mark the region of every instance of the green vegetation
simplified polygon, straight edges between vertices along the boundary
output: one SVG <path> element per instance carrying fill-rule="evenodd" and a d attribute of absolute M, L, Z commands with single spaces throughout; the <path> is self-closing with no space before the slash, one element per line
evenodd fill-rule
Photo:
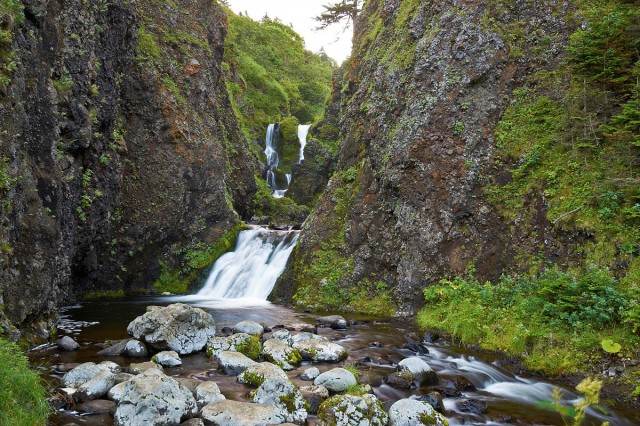
<path fill-rule="evenodd" d="M 29 369 L 28 361 L 16 344 L 0 339 L 0 381 L 1 385 L 0 390 L 0 425 L 30 425 L 37 426 L 46 424 L 50 410 L 45 389 L 37 373 Z"/>
<path fill-rule="evenodd" d="M 261 219 L 268 218 L 272 224 L 298 223 L 302 223 L 309 213 L 309 208 L 305 206 L 299 206 L 294 201 L 287 197 L 275 198 L 271 195 L 271 191 L 269 187 L 263 179 L 256 177 L 255 181 L 258 189 L 252 200 L 252 204 L 255 216 Z"/>
<path fill-rule="evenodd" d="M 91 291 L 81 296 L 80 299 L 84 301 L 103 301 L 123 299 L 125 296 L 124 290 L 98 290 L 96 291 Z"/>
<path fill-rule="evenodd" d="M 15 53 L 11 48 L 16 27 L 24 22 L 25 18 L 24 13 L 24 7 L 19 0 L 3 0 L 0 4 L 0 15 L 2 19 L 0 22 L 0 89 L 6 87 L 11 81 L 11 77 L 18 64 L 15 57 Z"/>
<path fill-rule="evenodd" d="M 576 389 L 583 394 L 583 398 L 579 399 L 572 407 L 562 405 L 562 392 L 556 388 L 553 391 L 553 401 L 549 403 L 544 403 L 540 406 L 551 409 L 560 414 L 565 425 L 580 426 L 586 418 L 586 412 L 589 407 L 598 407 L 599 398 L 603 383 L 599 380 L 591 378 L 586 378 L 577 385 Z M 608 421 L 602 426 L 609 426 Z"/>
<path fill-rule="evenodd" d="M 278 151 L 280 156 L 280 162 L 279 167 L 284 173 L 289 174 L 292 172 L 292 167 L 295 163 L 299 155 L 300 145 L 297 133 L 300 122 L 296 117 L 288 117 L 280 122 L 280 131 L 282 138 L 282 145 Z"/>
<path fill-rule="evenodd" d="M 241 353 L 253 360 L 259 360 L 262 350 L 261 340 L 259 336 L 250 336 L 249 339 L 238 344 L 236 348 L 236 351 Z"/>

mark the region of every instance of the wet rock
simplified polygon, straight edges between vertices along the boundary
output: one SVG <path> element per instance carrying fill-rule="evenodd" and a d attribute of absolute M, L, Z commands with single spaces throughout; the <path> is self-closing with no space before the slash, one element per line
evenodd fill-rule
<path fill-rule="evenodd" d="M 196 402 L 191 392 L 174 379 L 157 370 L 148 370 L 127 382 L 114 418 L 116 426 L 153 425 L 178 425 L 181 421 L 194 416 L 197 412 Z"/>
<path fill-rule="evenodd" d="M 201 383 L 196 389 L 196 393 L 195 397 L 198 408 L 199 411 L 205 406 L 210 403 L 212 403 L 225 400 L 226 398 L 220 391 L 219 387 L 215 382 L 211 381 L 207 381 Z"/>
<path fill-rule="evenodd" d="M 225 337 L 219 336 L 215 336 L 208 339 L 206 352 L 208 356 L 218 356 L 223 351 L 237 351 L 238 347 L 247 343 L 251 340 L 251 336 L 246 333 L 236 333 L 231 336 Z"/>
<path fill-rule="evenodd" d="M 288 345 L 282 340 L 276 338 L 272 338 L 264 342 L 262 353 L 265 359 L 274 363 L 281 367 L 283 369 L 288 371 L 293 369 L 301 363 L 302 357 L 298 351 Z"/>
<path fill-rule="evenodd" d="M 347 358 L 348 354 L 345 348 L 335 343 L 319 339 L 313 339 L 294 343 L 292 347 L 298 351 L 304 360 L 307 360 L 315 362 L 339 362 Z"/>
<path fill-rule="evenodd" d="M 107 395 L 108 391 L 116 384 L 115 379 L 115 375 L 110 371 L 102 371 L 97 374 L 91 379 L 78 387 L 77 391 L 74 395 L 74 399 L 82 401 L 87 401 L 101 398 Z"/>
<path fill-rule="evenodd" d="M 149 361 L 148 362 L 138 363 L 131 363 L 129 367 L 129 372 L 132 374 L 137 375 L 142 373 L 148 370 L 156 370 L 163 371 L 163 367 L 153 362 Z"/>
<path fill-rule="evenodd" d="M 417 336 L 413 334 L 409 334 L 404 336 L 406 341 L 404 348 L 416 353 L 417 354 L 428 354 L 429 352 L 427 347 L 422 343 L 417 340 Z"/>
<path fill-rule="evenodd" d="M 317 326 L 309 324 L 303 323 L 299 323 L 301 324 L 294 324 L 286 328 L 290 331 L 300 332 L 307 333 L 317 334 Z"/>
<path fill-rule="evenodd" d="M 423 342 L 429 343 L 433 343 L 437 342 L 440 338 L 440 335 L 436 332 L 426 331 L 423 337 Z"/>
<path fill-rule="evenodd" d="M 56 372 L 63 373 L 67 373 L 82 364 L 79 363 L 65 363 L 63 364 L 55 365 L 54 369 Z"/>
<path fill-rule="evenodd" d="M 138 317 L 129 324 L 127 330 L 134 338 L 142 340 L 157 350 L 173 350 L 182 355 L 188 354 L 202 350 L 206 344 L 209 337 L 215 335 L 215 322 L 212 316 L 201 309 L 192 307 L 188 305 L 178 303 L 163 307 L 148 307 L 145 314 Z"/>
<path fill-rule="evenodd" d="M 440 393 L 433 391 L 435 392 L 430 392 L 426 395 L 422 396 L 418 398 L 419 401 L 423 401 L 428 403 L 437 411 L 443 414 L 445 413 L 445 409 L 442 396 Z"/>
<path fill-rule="evenodd" d="M 383 345 L 379 342 L 375 341 L 376 342 L 372 342 L 371 345 L 372 347 L 381 348 L 382 346 Z"/>
<path fill-rule="evenodd" d="M 266 379 L 275 379 L 288 380 L 287 374 L 278 366 L 269 362 L 263 362 L 261 363 L 255 363 L 242 372 L 237 378 L 238 382 L 252 386 L 259 387 Z"/>
<path fill-rule="evenodd" d="M 285 415 L 283 411 L 272 405 L 227 400 L 207 404 L 201 411 L 199 416 L 207 422 L 215 426 L 266 426 L 272 424 L 280 424 L 284 422 Z"/>
<path fill-rule="evenodd" d="M 84 363 L 76 367 L 64 375 L 62 380 L 65 386 L 71 388 L 77 388 L 90 380 L 98 374 L 102 372 L 107 372 L 111 373 L 111 371 L 107 365 L 96 364 L 92 362 Z"/>
<path fill-rule="evenodd" d="M 231 375 L 239 375 L 248 368 L 257 363 L 246 356 L 238 352 L 226 351 L 222 351 L 218 356 L 218 368 L 226 374 Z"/>
<path fill-rule="evenodd" d="M 321 385 L 327 388 L 331 393 L 338 393 L 346 391 L 351 386 L 357 385 L 357 381 L 352 372 L 342 368 L 335 368 L 333 369 L 321 374 L 314 380 L 314 385 Z"/>
<path fill-rule="evenodd" d="M 411 357 L 404 359 L 398 363 L 397 370 L 399 372 L 407 371 L 412 374 L 413 379 L 419 386 L 424 385 L 430 385 L 437 384 L 438 380 L 436 374 L 425 361 L 418 357 Z"/>
<path fill-rule="evenodd" d="M 449 386 L 461 392 L 470 392 L 478 390 L 475 385 L 469 381 L 466 377 L 462 376 L 456 376 L 450 379 L 450 384 Z"/>
<path fill-rule="evenodd" d="M 312 386 L 304 386 L 300 387 L 300 391 L 302 396 L 307 402 L 309 408 L 308 411 L 311 414 L 317 414 L 319 407 L 329 396 L 329 391 L 323 386 L 319 385 L 319 386 L 314 385 Z"/>
<path fill-rule="evenodd" d="M 432 388 L 437 391 L 445 397 L 451 398 L 463 396 L 461 392 L 452 387 L 441 386 L 437 386 L 437 387 Z"/>
<path fill-rule="evenodd" d="M 124 347 L 123 355 L 127 357 L 136 358 L 148 357 L 149 352 L 146 346 L 141 342 L 132 338 L 131 340 L 127 341 Z"/>
<path fill-rule="evenodd" d="M 323 327 L 329 327 L 336 330 L 345 330 L 348 324 L 346 320 L 342 316 L 336 315 L 332 315 L 330 316 L 326 316 L 317 318 L 316 322 L 318 326 Z"/>
<path fill-rule="evenodd" d="M 456 405 L 460 411 L 465 412 L 476 414 L 485 414 L 488 409 L 487 402 L 482 400 L 474 399 L 470 399 L 464 401 L 458 402 Z"/>
<path fill-rule="evenodd" d="M 233 328 L 226 326 L 221 329 L 221 333 L 224 335 L 232 335 L 233 333 Z"/>
<path fill-rule="evenodd" d="M 127 344 L 131 339 L 126 339 L 104 349 L 98 352 L 98 356 L 109 357 L 114 357 L 123 355 L 125 348 Z"/>
<path fill-rule="evenodd" d="M 313 367 L 306 369 L 300 376 L 301 380 L 310 381 L 315 379 L 316 378 L 320 375 L 320 371 L 317 367 Z"/>
<path fill-rule="evenodd" d="M 344 395 L 337 395 L 326 400 L 320 407 L 318 411 L 318 426 L 348 426 L 357 425 L 380 426 L 386 426 L 388 422 L 388 415 L 383 409 L 382 405 L 377 397 L 371 394 L 367 394 L 360 396 L 346 394 Z"/>
<path fill-rule="evenodd" d="M 400 372 L 396 372 L 389 375 L 385 376 L 384 380 L 386 384 L 396 389 L 412 389 L 414 382 L 413 377 L 410 372 L 406 371 L 402 371 Z"/>
<path fill-rule="evenodd" d="M 99 399 L 82 403 L 75 406 L 74 409 L 81 414 L 92 415 L 101 414 L 105 414 L 114 415 L 116 410 L 116 403 L 112 401 Z"/>
<path fill-rule="evenodd" d="M 152 357 L 152 361 L 164 367 L 176 367 L 182 365 L 182 361 L 177 352 L 173 351 L 162 351 Z"/>
<path fill-rule="evenodd" d="M 245 333 L 249 335 L 257 336 L 261 337 L 264 333 L 264 327 L 258 323 L 254 321 L 241 321 L 235 325 L 233 329 L 234 333 Z"/>
<path fill-rule="evenodd" d="M 80 346 L 74 339 L 68 336 L 63 336 L 55 342 L 56 345 L 60 350 L 70 352 L 79 350 Z"/>
<path fill-rule="evenodd" d="M 290 422 L 298 424 L 304 424 L 308 416 L 306 409 L 306 402 L 297 388 L 287 379 L 275 379 L 271 378 L 265 380 L 255 392 L 251 399 L 252 403 L 266 404 L 275 406 L 285 413 L 285 422 Z"/>
<path fill-rule="evenodd" d="M 425 425 L 446 426 L 448 423 L 444 416 L 434 410 L 432 406 L 426 402 L 410 399 L 401 399 L 393 404 L 389 410 L 389 426 L 408 426 Z"/>

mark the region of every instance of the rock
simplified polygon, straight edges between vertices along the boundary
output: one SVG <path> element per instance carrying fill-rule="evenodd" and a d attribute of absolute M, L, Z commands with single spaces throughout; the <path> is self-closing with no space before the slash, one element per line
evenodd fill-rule
<path fill-rule="evenodd" d="M 442 395 L 438 392 L 433 391 L 425 395 L 418 398 L 419 401 L 423 401 L 428 403 L 437 411 L 443 414 L 445 413 L 445 407 L 443 401 Z"/>
<path fill-rule="evenodd" d="M 333 369 L 321 374 L 314 380 L 314 385 L 321 385 L 327 388 L 331 393 L 337 393 L 346 391 L 349 387 L 357 385 L 357 381 L 352 372 L 342 368 L 335 368 Z"/>
<path fill-rule="evenodd" d="M 192 378 L 187 378 L 175 377 L 176 380 L 181 384 L 191 391 L 195 398 L 196 394 L 196 391 L 198 386 L 204 382 L 201 380 L 196 379 Z"/>
<path fill-rule="evenodd" d="M 301 380 L 310 381 L 315 379 L 316 378 L 320 375 L 320 371 L 317 367 L 313 367 L 306 369 L 300 376 Z"/>
<path fill-rule="evenodd" d="M 127 339 L 117 343 L 98 352 L 98 356 L 109 357 L 114 357 L 123 355 L 127 344 L 131 339 Z"/>
<path fill-rule="evenodd" d="M 190 419 L 180 424 L 180 426 L 205 426 L 204 422 L 202 419 L 198 418 L 192 418 L 194 419 Z"/>
<path fill-rule="evenodd" d="M 121 367 L 117 364 L 115 362 L 109 361 L 104 361 L 97 364 L 100 366 L 105 367 L 110 371 L 115 374 L 117 374 L 121 372 Z"/>
<path fill-rule="evenodd" d="M 191 392 L 174 379 L 157 370 L 151 369 L 140 374 L 126 383 L 123 395 L 118 405 L 114 420 L 116 426 L 179 425 L 181 421 L 194 416 L 197 412 L 196 402 Z"/>
<path fill-rule="evenodd" d="M 304 360 L 309 360 L 315 362 L 338 362 L 347 358 L 348 354 L 345 348 L 335 343 L 315 338 L 294 343 L 292 347 L 298 351 Z"/>
<path fill-rule="evenodd" d="M 463 396 L 461 392 L 452 387 L 440 386 L 438 386 L 433 388 L 433 389 L 441 394 L 445 397 L 451 398 Z"/>
<path fill-rule="evenodd" d="M 238 333 L 227 337 L 221 337 L 215 336 L 208 339 L 206 351 L 208 356 L 218 356 L 223 351 L 236 351 L 244 345 L 248 345 L 251 340 L 251 336 L 246 333 Z"/>
<path fill-rule="evenodd" d="M 67 373 L 82 364 L 79 363 L 65 363 L 63 364 L 55 365 L 54 369 L 56 372 L 63 373 Z"/>
<path fill-rule="evenodd" d="M 207 381 L 201 383 L 196 389 L 196 393 L 195 397 L 198 408 L 199 411 L 205 406 L 210 403 L 221 401 L 227 399 L 220 391 L 219 387 L 215 382 L 211 381 Z"/>
<path fill-rule="evenodd" d="M 200 417 L 214 426 L 266 426 L 272 424 L 282 424 L 285 420 L 285 412 L 272 405 L 225 400 L 206 405 L 200 413 Z"/>
<path fill-rule="evenodd" d="M 485 414 L 488 409 L 487 402 L 482 400 L 474 399 L 471 399 L 455 403 L 459 410 L 463 412 L 467 412 L 475 414 Z"/>
<path fill-rule="evenodd" d="M 440 335 L 436 332 L 426 331 L 423 337 L 423 341 L 427 343 L 433 343 L 437 342 L 440 338 Z"/>
<path fill-rule="evenodd" d="M 130 373 L 135 375 L 140 374 L 148 370 L 156 370 L 163 371 L 163 367 L 156 363 L 149 361 L 148 362 L 138 363 L 131 363 L 129 367 Z"/>
<path fill-rule="evenodd" d="M 56 346 L 61 350 L 70 352 L 79 350 L 80 346 L 74 339 L 68 336 L 63 336 L 55 342 Z"/>
<path fill-rule="evenodd" d="M 264 333 L 264 327 L 258 323 L 254 321 L 241 321 L 235 325 L 233 329 L 235 333 L 245 333 L 251 335 L 262 337 Z"/>
<path fill-rule="evenodd" d="M 117 384 L 128 381 L 129 380 L 134 377 L 136 377 L 134 375 L 127 373 L 123 373 L 122 372 L 114 374 L 114 378 L 116 383 Z"/>
<path fill-rule="evenodd" d="M 286 328 L 290 331 L 303 332 L 314 334 L 317 334 L 317 326 L 305 323 L 301 323 L 297 324 L 294 324 Z"/>
<path fill-rule="evenodd" d="M 107 396 L 109 399 L 118 403 L 122 400 L 122 398 L 127 383 L 126 382 L 122 382 L 120 383 L 119 383 L 114 386 L 108 391 Z M 131 376 L 134 377 L 136 376 Z"/>
<path fill-rule="evenodd" d="M 425 385 L 430 385 L 437 384 L 438 380 L 436 374 L 427 363 L 418 357 L 411 357 L 404 359 L 398 363 L 397 370 L 399 372 L 408 371 L 412 376 L 414 381 L 418 386 Z"/>
<path fill-rule="evenodd" d="M 74 408 L 74 410 L 81 414 L 94 415 L 101 414 L 105 414 L 114 415 L 116 410 L 116 403 L 112 401 L 99 399 L 77 404 Z"/>
<path fill-rule="evenodd" d="M 426 402 L 410 399 L 401 399 L 393 404 L 389 410 L 389 426 L 407 426 L 426 425 L 447 426 L 448 422 L 440 413 L 436 412 L 432 406 Z"/>
<path fill-rule="evenodd" d="M 123 355 L 127 357 L 138 358 L 147 357 L 149 354 L 147 347 L 141 342 L 132 338 L 131 340 L 127 341 L 124 348 Z"/>
<path fill-rule="evenodd" d="M 259 387 L 266 379 L 273 379 L 288 380 L 288 377 L 282 369 L 276 365 L 268 362 L 264 362 L 260 363 L 256 363 L 250 366 L 237 377 L 238 382 L 252 386 Z"/>
<path fill-rule="evenodd" d="M 330 316 L 326 316 L 317 318 L 316 322 L 318 326 L 323 327 L 329 327 L 336 330 L 345 330 L 348 324 L 346 320 L 342 316 L 336 315 L 332 315 Z"/>
<path fill-rule="evenodd" d="M 314 386 L 304 386 L 300 387 L 300 391 L 302 396 L 306 400 L 309 407 L 308 412 L 311 414 L 317 414 L 319 407 L 329 396 L 329 391 L 323 386 Z"/>
<path fill-rule="evenodd" d="M 396 372 L 389 375 L 384 378 L 385 383 L 392 387 L 396 389 L 412 389 L 414 382 L 413 377 L 411 373 L 407 371 L 403 371 L 399 372 Z"/>
<path fill-rule="evenodd" d="M 202 350 L 206 344 L 209 337 L 215 335 L 215 322 L 212 316 L 201 309 L 192 307 L 188 305 L 178 303 L 163 307 L 149 307 L 144 315 L 138 317 L 131 322 L 127 329 L 130 335 L 147 343 L 157 350 L 173 350 L 182 355 L 188 354 Z"/>
<path fill-rule="evenodd" d="M 379 426 L 386 426 L 388 421 L 388 415 L 383 409 L 382 405 L 377 397 L 371 394 L 367 394 L 360 396 L 345 394 L 331 397 L 322 403 L 318 411 L 318 419 L 317 426 L 352 426 L 356 425 Z"/>
<path fill-rule="evenodd" d="M 262 353 L 265 359 L 274 363 L 283 369 L 288 371 L 293 369 L 301 363 L 302 357 L 298 351 L 288 345 L 283 340 L 271 338 L 264 343 Z"/>
<path fill-rule="evenodd" d="M 173 351 L 162 351 L 152 357 L 152 361 L 164 367 L 174 367 L 182 365 L 182 361 L 179 356 L 177 352 Z"/>
<path fill-rule="evenodd" d="M 275 379 L 271 378 L 265 380 L 253 394 L 251 400 L 252 403 L 266 404 L 276 406 L 287 414 L 284 421 L 299 424 L 304 424 L 308 416 L 306 409 L 307 405 L 306 401 L 302 396 L 299 390 L 287 379 Z"/>
<path fill-rule="evenodd" d="M 257 364 L 257 363 L 246 356 L 238 352 L 224 351 L 218 355 L 218 368 L 222 370 L 225 374 L 232 375 L 238 375 L 251 366 Z"/>
<path fill-rule="evenodd" d="M 452 387 L 458 391 L 463 392 L 471 392 L 477 390 L 476 386 L 463 376 L 455 376 L 448 381 L 450 381 L 449 387 Z"/>
<path fill-rule="evenodd" d="M 278 339 L 284 342 L 286 345 L 291 346 L 293 343 L 290 331 L 285 329 L 279 329 L 275 331 L 274 331 L 271 336 L 272 339 Z"/>
<path fill-rule="evenodd" d="M 292 345 L 296 343 L 312 340 L 319 340 L 328 342 L 329 341 L 326 337 L 320 336 L 311 332 L 301 332 L 299 333 L 291 336 Z"/>
<path fill-rule="evenodd" d="M 101 372 L 111 372 L 107 365 L 96 364 L 92 362 L 84 363 L 76 367 L 64 375 L 62 380 L 65 386 L 71 388 L 77 388 L 91 379 Z"/>
<path fill-rule="evenodd" d="M 102 371 L 95 375 L 93 378 L 79 386 L 74 397 L 82 401 L 92 400 L 101 398 L 107 395 L 108 391 L 116 384 L 115 379 L 115 375 L 110 371 Z"/>

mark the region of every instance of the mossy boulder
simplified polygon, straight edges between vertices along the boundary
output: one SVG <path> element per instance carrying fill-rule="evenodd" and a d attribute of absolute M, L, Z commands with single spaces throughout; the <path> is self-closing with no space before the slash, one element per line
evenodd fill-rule
<path fill-rule="evenodd" d="M 448 422 L 444 416 L 436 411 L 429 403 L 412 399 L 403 399 L 394 403 L 389 410 L 389 426 L 414 426 L 418 425 L 441 426 L 448 426 Z"/>
<path fill-rule="evenodd" d="M 288 380 L 286 373 L 278 366 L 269 362 L 262 362 L 257 364 L 253 364 L 238 376 L 238 382 L 252 386 L 259 387 L 266 379 L 275 379 Z"/>
<path fill-rule="evenodd" d="M 386 426 L 388 422 L 388 415 L 383 409 L 381 402 L 375 395 L 367 394 L 360 396 L 346 394 L 342 395 L 337 395 L 328 399 L 319 406 L 317 426 L 346 426 L 364 424 L 372 426 Z"/>

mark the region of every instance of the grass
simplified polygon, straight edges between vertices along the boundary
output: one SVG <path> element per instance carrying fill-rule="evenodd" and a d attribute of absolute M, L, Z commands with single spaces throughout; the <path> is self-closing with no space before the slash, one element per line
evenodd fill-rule
<path fill-rule="evenodd" d="M 0 426 L 32 426 L 45 425 L 51 411 L 47 401 L 47 394 L 39 376 L 35 371 L 29 369 L 28 361 L 17 345 L 8 341 L 0 339 L 0 395 Z"/>

